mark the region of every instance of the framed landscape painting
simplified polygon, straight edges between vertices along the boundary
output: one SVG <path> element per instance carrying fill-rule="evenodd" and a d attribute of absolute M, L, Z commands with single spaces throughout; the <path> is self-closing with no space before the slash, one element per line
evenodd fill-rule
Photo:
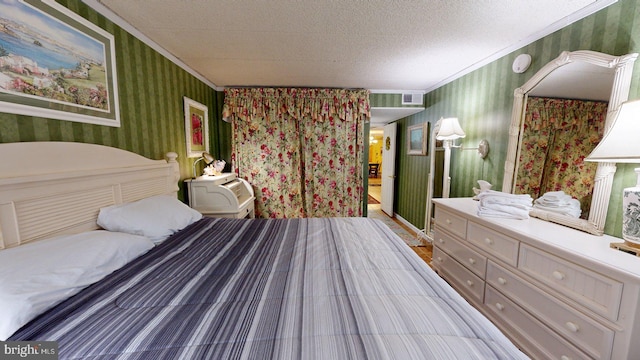
<path fill-rule="evenodd" d="M 427 121 L 426 123 L 417 125 L 410 126 L 407 131 L 408 141 L 408 148 L 407 155 L 428 155 L 429 128 L 429 124 Z"/>
<path fill-rule="evenodd" d="M 120 127 L 115 60 L 114 39 L 112 35 L 52 0 L 1 0 L 0 5 L 0 111 L 4 112 Z"/>

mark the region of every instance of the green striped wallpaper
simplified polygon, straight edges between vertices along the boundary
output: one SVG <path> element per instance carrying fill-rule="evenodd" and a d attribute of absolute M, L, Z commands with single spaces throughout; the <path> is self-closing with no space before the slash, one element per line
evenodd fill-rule
<path fill-rule="evenodd" d="M 488 158 L 482 160 L 472 151 L 454 151 L 452 158 L 452 196 L 469 196 L 478 179 L 484 179 L 492 183 L 497 190 L 501 188 L 508 136 L 507 129 L 510 119 L 513 89 L 520 86 L 543 65 L 557 56 L 563 50 L 589 49 L 618 55 L 630 52 L 640 52 L 640 7 L 637 0 L 621 0 L 613 5 L 425 95 L 425 111 L 399 121 L 398 183 L 396 187 L 396 212 L 419 228 L 424 227 L 424 216 L 429 156 L 407 156 L 406 151 L 406 127 L 427 121 L 433 123 L 442 116 L 457 116 L 468 135 L 462 144 L 474 148 L 483 137 L 489 140 L 491 148 Z M 223 94 L 208 86 L 78 0 L 58 0 L 58 2 L 114 35 L 115 39 L 121 118 L 122 126 L 118 128 L 4 113 L 0 112 L 0 142 L 33 141 L 69 141 L 95 143 L 121 148 L 152 158 L 162 158 L 167 151 L 178 152 L 182 177 L 190 177 L 192 160 L 186 158 L 182 97 L 187 96 L 209 107 L 211 154 L 230 163 L 231 147 L 231 126 L 220 119 Z M 620 236 L 621 189 L 634 183 L 633 165 L 619 166 L 615 181 L 606 232 Z M 401 94 L 374 94 L 370 95 L 372 106 L 389 107 L 401 107 Z M 511 64 L 516 55 L 527 52 L 534 58 L 531 68 L 523 74 L 513 74 Z M 637 62 L 629 98 L 638 98 L 640 90 L 640 63 Z"/>
<path fill-rule="evenodd" d="M 423 105 L 402 105 L 402 94 L 398 93 L 370 93 L 370 107 L 382 107 L 386 108 L 399 107 L 404 107 L 408 108 L 415 107 L 423 107 Z"/>
<path fill-rule="evenodd" d="M 441 117 L 457 116 L 468 137 L 463 139 L 462 145 L 475 148 L 481 139 L 488 139 L 491 149 L 489 155 L 483 160 L 473 151 L 454 150 L 452 154 L 451 178 L 451 197 L 471 196 L 473 187 L 480 178 L 494 184 L 494 189 L 501 190 L 513 96 L 513 90 L 523 84 L 545 64 L 558 56 L 561 51 L 592 50 L 618 55 L 640 51 L 640 3 L 636 0 L 621 0 L 611 6 L 543 38 L 425 95 L 425 111 L 401 120 L 399 124 L 399 148 L 404 151 L 406 126 L 427 121 L 433 123 Z M 424 227 L 425 203 L 427 184 L 428 157 L 414 157 L 401 153 L 397 168 L 398 174 L 396 212 L 418 228 Z M 605 232 L 619 237 L 621 233 L 621 189 L 635 184 L 633 166 L 622 165 L 617 168 Z M 533 59 L 531 67 L 524 74 L 516 74 L 511 71 L 511 63 L 520 53 L 529 53 Z M 629 99 L 636 99 L 640 94 L 640 62 L 636 61 Z"/>
<path fill-rule="evenodd" d="M 183 95 L 188 97 L 209 107 L 210 125 L 210 142 L 212 155 L 230 161 L 230 148 L 229 143 L 230 125 L 220 120 L 223 93 L 217 91 L 190 74 L 118 26 L 109 21 L 79 0 L 59 0 L 58 2 L 114 35 L 115 41 L 121 123 L 119 128 L 11 114 L 0 112 L 0 142 L 41 141 L 65 141 L 95 143 L 125 149 L 153 159 L 162 159 L 167 151 L 174 151 L 178 153 L 182 178 L 191 177 L 193 160 L 186 159 L 186 152 L 183 107 Z"/>

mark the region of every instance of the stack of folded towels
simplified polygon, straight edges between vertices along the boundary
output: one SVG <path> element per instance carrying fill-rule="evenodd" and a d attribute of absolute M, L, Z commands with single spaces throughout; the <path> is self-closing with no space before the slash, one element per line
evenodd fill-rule
<path fill-rule="evenodd" d="M 543 196 L 535 200 L 533 207 L 537 209 L 553 212 L 574 217 L 580 217 L 581 213 L 580 202 L 562 191 L 546 192 Z"/>
<path fill-rule="evenodd" d="M 476 197 L 479 199 L 478 216 L 495 217 L 517 219 L 529 219 L 529 212 L 532 208 L 533 198 L 527 194 L 520 195 L 501 192 L 490 190 L 480 192 Z"/>

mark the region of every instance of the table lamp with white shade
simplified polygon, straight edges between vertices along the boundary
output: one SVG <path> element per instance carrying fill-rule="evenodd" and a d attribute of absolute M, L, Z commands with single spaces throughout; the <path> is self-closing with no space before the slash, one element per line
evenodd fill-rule
<path fill-rule="evenodd" d="M 640 99 L 622 103 L 616 113 L 613 123 L 599 144 L 585 160 L 586 161 L 620 163 L 640 163 Z M 636 186 L 623 189 L 623 222 L 622 235 L 626 245 L 640 249 L 640 167 L 634 170 L 638 175 Z"/>
<path fill-rule="evenodd" d="M 201 161 L 205 161 L 205 166 L 208 165 L 214 161 L 215 159 L 211 154 L 207 152 L 203 152 L 201 157 L 194 161 L 193 166 L 193 179 L 197 178 L 196 171 L 196 164 Z"/>

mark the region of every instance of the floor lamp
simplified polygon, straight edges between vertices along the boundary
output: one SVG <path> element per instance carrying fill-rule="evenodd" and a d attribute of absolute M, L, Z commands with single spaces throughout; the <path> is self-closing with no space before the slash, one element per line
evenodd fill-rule
<path fill-rule="evenodd" d="M 439 140 L 443 140 L 443 147 L 445 152 L 442 196 L 444 198 L 449 198 L 450 180 L 449 172 L 451 151 L 454 140 L 465 136 L 465 132 L 461 129 L 457 118 L 442 118 L 435 123 L 431 136 Z M 429 153 L 431 157 L 430 162 L 430 169 L 428 181 L 427 196 L 425 216 L 425 222 L 424 235 L 428 241 L 433 241 L 432 234 L 431 218 L 432 214 L 432 203 L 434 182 L 435 164 L 435 141 L 431 141 Z"/>
<path fill-rule="evenodd" d="M 443 141 L 444 155 L 443 180 L 442 198 L 449 198 L 451 178 L 449 174 L 450 172 L 450 165 L 451 149 L 456 139 L 464 138 L 466 135 L 462 129 L 457 118 L 451 117 L 453 118 L 445 118 L 440 120 L 440 126 L 435 139 Z"/>
<path fill-rule="evenodd" d="M 455 140 L 466 137 L 466 134 L 462 129 L 457 118 L 442 118 L 435 123 L 432 134 L 432 138 L 443 141 L 444 158 L 443 173 L 442 198 L 448 198 L 450 195 L 450 186 L 451 182 L 450 171 L 450 167 L 451 149 L 455 147 L 464 150 L 477 150 L 482 160 L 486 157 L 489 151 L 489 144 L 487 140 L 483 139 L 476 148 L 467 148 L 454 145 Z M 435 141 L 430 143 L 430 152 L 431 157 L 428 183 L 425 217 L 425 224 L 424 233 L 428 241 L 432 241 L 432 225 L 431 221 L 435 166 Z"/>

